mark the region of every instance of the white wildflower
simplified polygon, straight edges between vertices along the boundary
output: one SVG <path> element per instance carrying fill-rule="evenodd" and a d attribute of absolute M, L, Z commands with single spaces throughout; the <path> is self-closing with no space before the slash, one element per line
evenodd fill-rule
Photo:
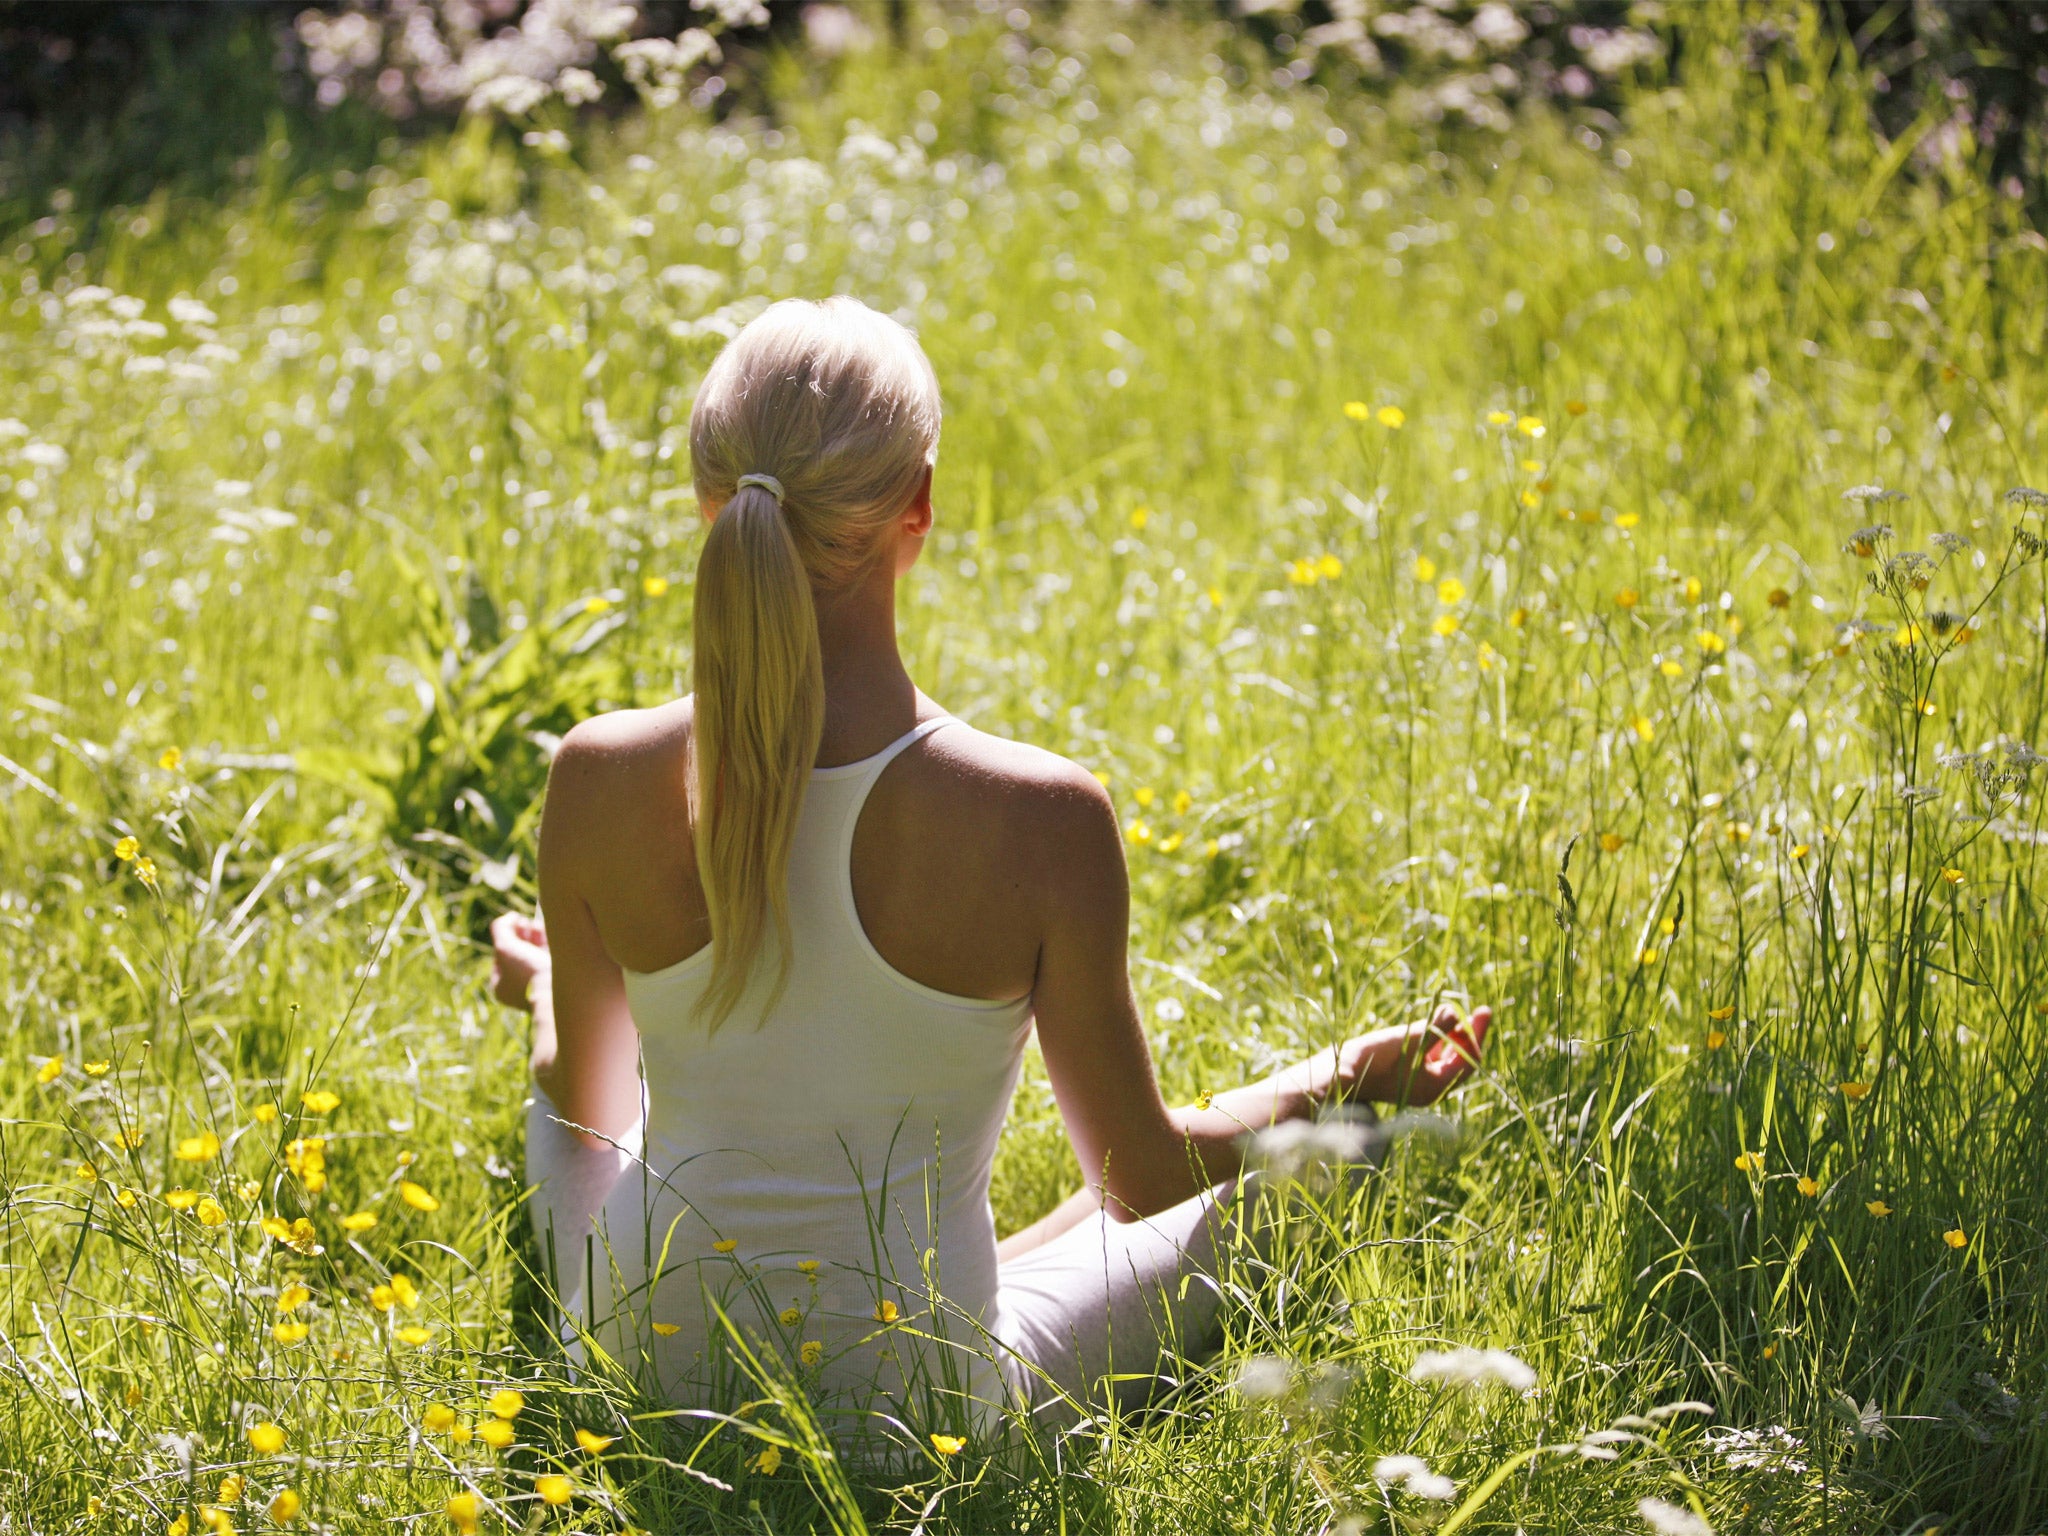
<path fill-rule="evenodd" d="M 1638 1512 L 1656 1536 L 1716 1536 L 1711 1525 L 1690 1510 L 1653 1497 L 1646 1497 L 1638 1501 Z"/>
<path fill-rule="evenodd" d="M 1285 1395 L 1292 1381 L 1292 1363 L 1280 1357 L 1261 1355 L 1249 1358 L 1241 1363 L 1233 1381 L 1233 1388 L 1241 1396 L 1252 1401 L 1270 1401 Z"/>
<path fill-rule="evenodd" d="M 2028 487 L 2014 487 L 2005 493 L 2005 499 L 2008 504 L 2034 510 L 2048 508 L 2048 492 Z"/>
<path fill-rule="evenodd" d="M 1431 1501 L 1445 1501 L 1455 1496 L 1457 1486 L 1449 1477 L 1432 1472 L 1424 1460 L 1411 1454 L 1399 1454 L 1379 1458 L 1374 1464 L 1371 1475 L 1383 1486 L 1399 1486 L 1411 1496 Z"/>
<path fill-rule="evenodd" d="M 1800 1454 L 1805 1444 L 1782 1425 L 1772 1425 L 1762 1429 L 1746 1430 L 1728 1426 L 1711 1426 L 1706 1430 L 1704 1439 L 1708 1449 L 1718 1455 L 1732 1468 L 1803 1474 L 1808 1470 L 1808 1463 Z"/>
<path fill-rule="evenodd" d="M 1882 503 L 1903 502 L 1906 498 L 1905 493 L 1872 484 L 1864 484 L 1852 487 L 1842 493 L 1842 500 L 1869 503 Z"/>
<path fill-rule="evenodd" d="M 113 291 L 103 286 L 88 284 L 72 290 L 65 296 L 65 302 L 68 308 L 81 308 L 102 303 L 114 297 Z"/>
<path fill-rule="evenodd" d="M 1474 1388 L 1499 1385 L 1524 1395 L 1536 1386 L 1536 1375 L 1532 1368 L 1511 1353 L 1497 1349 L 1482 1350 L 1460 1347 L 1449 1351 L 1425 1351 L 1417 1357 L 1409 1373 L 1409 1380 L 1417 1382 L 1440 1381 L 1449 1385 Z"/>
<path fill-rule="evenodd" d="M 181 294 L 171 299 L 166 308 L 173 319 L 184 326 L 207 326 L 216 323 L 217 315 L 204 304 L 188 296 Z"/>

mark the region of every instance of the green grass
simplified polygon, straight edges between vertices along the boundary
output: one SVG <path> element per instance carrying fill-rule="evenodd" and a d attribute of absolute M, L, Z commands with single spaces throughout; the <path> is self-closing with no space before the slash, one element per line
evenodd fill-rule
<path fill-rule="evenodd" d="M 168 201 L 145 223 L 54 221 L 0 257 L 4 622 L 0 627 L 0 1463 L 0 1509 L 21 1529 L 156 1532 L 240 1473 L 242 1528 L 287 1484 L 326 1529 L 449 1528 L 443 1502 L 469 1484 L 509 1523 L 657 1529 L 1423 1530 L 1641 1531 L 1636 1499 L 1695 1500 L 1723 1531 L 2021 1531 L 2048 1526 L 2048 1165 L 2038 788 L 2025 770 L 1939 766 L 1951 750 L 2041 743 L 2048 594 L 2019 485 L 2048 483 L 2044 243 L 1975 186 L 1910 182 L 1818 34 L 1765 75 L 1700 11 L 1682 91 L 1644 81 L 1611 135 L 1532 114 L 1507 139 L 1432 137 L 1363 101 L 1243 84 L 1227 35 L 1081 7 L 1071 35 L 958 25 L 948 44 L 781 68 L 776 130 L 630 120 L 555 162 L 473 125 L 338 181 L 300 172 L 288 147 L 226 205 Z M 952 711 L 1106 773 L 1132 833 L 1135 978 L 1170 1094 L 1222 1087 L 1447 993 L 1500 1008 L 1488 1069 L 1451 1104 L 1458 1140 L 1412 1139 L 1232 1293 L 1229 1352 L 1163 1411 L 1033 1455 L 967 1453 L 872 1487 L 793 1450 L 773 1478 L 745 1470 L 747 1431 L 668 1418 L 548 1356 L 521 1270 L 521 1029 L 483 996 L 478 922 L 503 898 L 529 899 L 541 741 L 581 713 L 682 688 L 693 547 L 684 433 L 693 379 L 749 303 L 839 288 L 913 319 L 947 388 L 937 539 L 906 587 L 904 646 L 915 677 Z M 994 1199 L 1006 1228 L 1035 1217 L 1076 1178 L 1041 1071 L 1030 1071 L 1001 1149 Z M 1593 1457 L 1549 1448 L 1684 1398 L 1711 1404 L 1713 1426 L 1796 1436 L 1798 1467 L 1744 1465 L 1685 1413 Z M 1406 1379 L 1421 1349 L 1508 1347 L 1536 1369 L 1535 1393 L 1468 1395 Z M 505 1455 L 420 1429 L 430 1401 L 472 1417 L 509 1382 L 531 1399 Z M 1412 1450 L 1460 1484 L 1449 1507 L 1379 1492 L 1372 1461 Z M 1246 1355 L 1291 1358 L 1326 1388 L 1260 1402 L 1226 1385 Z M 558 1460 L 582 1491 L 560 1516 L 533 1502 L 531 1474 Z M 87 281 L 140 300 L 159 336 L 75 295 Z M 323 1191 L 286 1168 L 289 1141 L 327 1136 Z M 304 1341 L 273 1338 L 280 1287 L 306 1285 Z M 311 1219 L 317 1257 L 261 1235 L 268 1214 Z M 391 1271 L 417 1280 L 417 1310 L 373 1304 Z M 173 1186 L 210 1194 L 222 1224 L 165 1205 Z M 156 863 L 156 893 L 113 853 L 126 834 Z M 1843 546 L 1878 521 L 1898 531 L 1869 561 Z M 575 1426 L 622 1436 L 598 1461 L 574 1449 Z M 1887 555 L 1937 555 L 1925 593 Z M 257 1455 L 243 1429 L 283 1425 L 284 1453 Z M 221 1157 L 180 1162 L 178 1142 L 212 1131 Z M 1865 508 L 1841 493 L 1871 482 L 1908 498 Z M 292 1112 L 308 1087 L 340 1095 L 325 1116 Z M 433 1213 L 400 1203 L 401 1175 L 439 1197 Z M 758 1417 L 800 1439 L 793 1403 Z M 218 320 L 172 320 L 181 293 Z"/>

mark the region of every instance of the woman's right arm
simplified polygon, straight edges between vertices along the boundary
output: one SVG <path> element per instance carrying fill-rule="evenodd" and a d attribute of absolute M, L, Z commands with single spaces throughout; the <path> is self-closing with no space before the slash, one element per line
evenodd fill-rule
<path fill-rule="evenodd" d="M 1331 1097 L 1362 1097 L 1414 1104 L 1433 1102 L 1470 1071 L 1482 1050 L 1491 1012 L 1477 1009 L 1468 1025 L 1447 1008 L 1428 1023 L 1386 1029 L 1353 1039 L 1259 1082 L 1215 1095 L 1206 1107 L 1169 1108 L 1161 1096 L 1128 974 L 1129 885 L 1114 805 L 1097 781 L 1075 769 L 1046 795 L 1041 876 L 1041 947 L 1033 1000 L 1040 1042 L 1051 1083 L 1089 1185 L 1113 1219 L 1132 1220 L 1157 1213 L 1242 1170 L 1245 1133 L 1309 1115 Z"/>

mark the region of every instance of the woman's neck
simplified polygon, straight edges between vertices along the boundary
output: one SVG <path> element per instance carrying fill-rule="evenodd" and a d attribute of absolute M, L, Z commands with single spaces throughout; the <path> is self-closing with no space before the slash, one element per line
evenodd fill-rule
<path fill-rule="evenodd" d="M 825 716 L 817 765 L 829 766 L 856 761 L 881 750 L 916 724 L 920 696 L 903 664 L 897 644 L 895 617 L 895 577 L 892 567 L 883 564 L 859 583 L 817 604 L 825 698 Z"/>

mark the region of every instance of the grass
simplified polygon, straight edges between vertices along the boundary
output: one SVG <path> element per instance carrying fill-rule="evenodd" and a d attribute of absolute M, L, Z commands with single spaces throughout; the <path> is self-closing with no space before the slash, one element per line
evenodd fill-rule
<path fill-rule="evenodd" d="M 340 176 L 305 172 L 284 140 L 224 204 L 165 200 L 142 222 L 53 216 L 1 255 L 0 569 L 12 594 L 0 636 L 0 1426 L 7 1518 L 28 1530 L 258 1527 L 286 1487 L 302 1529 L 460 1528 L 471 1493 L 485 1525 L 728 1530 L 1640 1530 L 1639 1497 L 1695 1506 L 1724 1531 L 2023 1531 L 2048 1526 L 2048 1167 L 2037 785 L 2048 637 L 2039 509 L 2004 493 L 2045 480 L 2044 243 L 1974 185 L 1911 179 L 1818 30 L 1764 74 L 1701 12 L 1682 89 L 1645 79 L 1611 133 L 1532 113 L 1505 139 L 1434 135 L 1357 100 L 1258 85 L 1223 32 L 1086 8 L 1027 39 L 970 19 L 831 66 L 790 58 L 773 78 L 774 126 L 633 119 L 553 157 L 471 124 Z M 1168 1092 L 1192 1097 L 1449 994 L 1501 1009 L 1488 1069 L 1450 1105 L 1459 1136 L 1404 1141 L 1379 1180 L 1325 1200 L 1227 1308 L 1231 1344 L 1162 1411 L 1025 1453 L 973 1446 L 898 1480 L 860 1482 L 820 1456 L 786 1387 L 748 1423 L 678 1419 L 554 1358 L 535 1322 L 518 1205 L 522 1032 L 483 996 L 480 920 L 531 891 L 531 810 L 550 733 L 590 709 L 671 696 L 686 677 L 692 538 L 684 433 L 693 378 L 753 303 L 840 288 L 913 318 L 948 390 L 936 544 L 907 585 L 905 651 L 922 686 L 976 724 L 1066 753 L 1109 776 L 1130 832 L 1137 983 Z M 1041 1072 L 1030 1071 L 1000 1151 L 994 1199 L 1006 1230 L 1040 1213 L 1076 1178 Z M 1509 1348 L 1537 1373 L 1529 1395 L 1410 1382 L 1417 1354 L 1454 1345 Z M 1447 1505 L 1381 1487 L 1372 1465 L 1411 1452 L 1459 1485 Z M 508 1450 L 477 1437 L 491 1393 L 518 1388 Z M 536 1499 L 549 1468 L 574 1478 L 569 1506 Z M 768 1434 L 789 1445 L 774 1475 L 748 1469 Z"/>

